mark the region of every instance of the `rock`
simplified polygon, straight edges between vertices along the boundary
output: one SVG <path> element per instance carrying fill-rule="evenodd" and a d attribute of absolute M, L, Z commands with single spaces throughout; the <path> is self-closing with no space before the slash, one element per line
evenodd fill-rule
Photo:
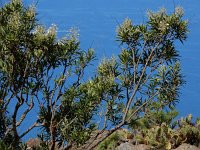
<path fill-rule="evenodd" d="M 181 145 L 177 148 L 173 150 L 200 150 L 200 149 L 193 145 L 190 145 L 185 143 Z"/>
<path fill-rule="evenodd" d="M 26 142 L 27 146 L 27 150 L 32 150 L 36 147 L 40 145 L 40 143 L 39 139 L 35 138 L 35 139 L 32 138 L 30 139 Z"/>
<path fill-rule="evenodd" d="M 121 145 L 116 148 L 116 150 L 150 150 L 150 147 L 146 145 L 142 144 L 136 145 L 132 145 L 131 143 L 127 142 L 126 143 L 122 143 Z"/>

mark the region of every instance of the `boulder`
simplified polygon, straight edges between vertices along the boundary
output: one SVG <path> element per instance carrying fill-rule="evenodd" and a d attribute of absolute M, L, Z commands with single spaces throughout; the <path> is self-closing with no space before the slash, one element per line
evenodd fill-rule
<path fill-rule="evenodd" d="M 116 148 L 116 150 L 150 150 L 150 147 L 146 145 L 142 144 L 136 145 L 134 145 L 128 142 L 124 143 L 121 144 L 121 145 Z"/>
<path fill-rule="evenodd" d="M 200 148 L 196 147 L 196 146 L 184 143 L 184 144 L 181 145 L 177 148 L 173 150 L 200 150 Z"/>

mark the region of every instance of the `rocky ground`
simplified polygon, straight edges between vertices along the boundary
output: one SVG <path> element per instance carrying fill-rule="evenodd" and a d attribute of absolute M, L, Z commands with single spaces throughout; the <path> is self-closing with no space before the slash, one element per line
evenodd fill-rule
<path fill-rule="evenodd" d="M 132 145 L 131 143 L 127 142 L 128 143 L 123 143 L 115 149 L 118 150 L 151 150 L 149 146 L 143 144 L 137 145 Z M 200 148 L 197 147 L 192 145 L 187 144 L 186 145 L 185 143 L 181 145 L 177 148 L 172 150 L 200 150 Z"/>

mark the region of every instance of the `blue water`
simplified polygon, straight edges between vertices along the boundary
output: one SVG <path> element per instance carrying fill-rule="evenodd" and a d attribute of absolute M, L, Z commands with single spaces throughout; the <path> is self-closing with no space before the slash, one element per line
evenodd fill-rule
<path fill-rule="evenodd" d="M 142 23 L 146 21 L 146 11 L 151 10 L 156 11 L 165 6 L 169 13 L 174 11 L 174 5 L 183 7 L 185 11 L 185 18 L 189 20 L 189 28 L 190 32 L 188 35 L 188 39 L 182 46 L 181 44 L 177 45 L 178 49 L 180 50 L 182 67 L 182 72 L 187 82 L 181 89 L 180 102 L 177 106 L 181 117 L 191 113 L 196 117 L 200 116 L 200 98 L 199 100 L 200 92 L 200 37 L 199 39 L 200 31 L 200 1 L 198 0 L 159 0 L 56 0 L 39 0 L 37 4 L 38 20 L 48 26 L 55 23 L 58 27 L 58 35 L 61 36 L 66 34 L 68 29 L 75 27 L 79 29 L 81 45 L 81 48 L 86 49 L 92 47 L 95 49 L 99 62 L 102 57 L 109 57 L 118 54 L 120 50 L 115 38 L 117 25 L 123 21 L 127 17 L 132 19 L 135 24 Z M 24 2 L 28 5 L 35 2 L 37 0 L 25 0 Z"/>
<path fill-rule="evenodd" d="M 116 41 L 115 34 L 116 36 L 116 26 L 126 18 L 131 18 L 135 24 L 142 23 L 146 20 L 146 11 L 151 10 L 156 11 L 165 6 L 168 12 L 174 12 L 174 5 L 183 7 L 185 12 L 185 16 L 184 18 L 189 20 L 189 28 L 190 32 L 188 35 L 188 39 L 184 45 L 177 45 L 181 55 L 182 69 L 183 74 L 187 83 L 181 90 L 180 102 L 177 107 L 182 117 L 190 113 L 192 113 L 195 117 L 200 116 L 200 98 L 199 100 L 200 92 L 200 37 L 199 39 L 200 31 L 200 0 L 194 0 L 191 1 L 187 0 L 124 0 L 61 0 L 57 1 L 53 0 L 39 0 L 37 6 L 37 10 L 39 14 L 39 20 L 48 26 L 53 23 L 58 25 L 59 35 L 64 35 L 69 28 L 76 27 L 80 30 L 81 47 L 86 49 L 92 46 L 96 51 L 98 59 L 105 56 L 109 57 L 114 54 L 117 55 L 120 50 Z M 25 2 L 29 4 L 34 1 L 30 0 Z"/>

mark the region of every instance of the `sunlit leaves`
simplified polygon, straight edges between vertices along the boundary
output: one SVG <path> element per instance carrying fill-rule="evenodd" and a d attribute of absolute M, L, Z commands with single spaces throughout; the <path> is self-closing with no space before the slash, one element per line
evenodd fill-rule
<path fill-rule="evenodd" d="M 148 16 L 149 18 L 149 22 L 150 28 L 152 31 L 153 34 L 153 31 L 157 32 L 157 35 L 161 36 L 162 39 L 164 35 L 167 39 L 177 39 L 181 41 L 182 42 L 186 39 L 187 35 L 186 37 L 187 31 L 188 33 L 187 26 L 188 22 L 184 20 L 182 20 L 183 15 L 183 11 L 182 9 L 178 7 L 175 12 L 171 15 L 167 15 L 165 9 L 160 10 L 158 13 L 155 13 L 149 12 Z"/>
<path fill-rule="evenodd" d="M 132 57 L 130 51 L 124 49 L 121 51 L 121 55 L 120 53 L 119 57 L 121 64 L 125 66 L 126 67 L 128 67 L 129 63 L 133 60 L 131 59 Z"/>
<path fill-rule="evenodd" d="M 117 37 L 122 44 L 125 43 L 127 43 L 129 45 L 137 45 L 141 34 L 140 29 L 140 28 L 139 26 L 135 26 L 133 25 L 131 20 L 130 19 L 126 19 L 123 23 L 123 24 L 118 27 L 117 32 Z M 142 29 L 143 29 L 145 28 L 141 28 Z"/>
<path fill-rule="evenodd" d="M 108 76 L 111 76 L 116 77 L 118 74 L 117 70 L 118 66 L 118 65 L 115 58 L 113 56 L 113 58 L 109 60 L 110 59 L 103 59 L 103 60 L 99 66 L 98 67 L 98 74 L 101 76 L 106 76 L 104 77 Z"/>

